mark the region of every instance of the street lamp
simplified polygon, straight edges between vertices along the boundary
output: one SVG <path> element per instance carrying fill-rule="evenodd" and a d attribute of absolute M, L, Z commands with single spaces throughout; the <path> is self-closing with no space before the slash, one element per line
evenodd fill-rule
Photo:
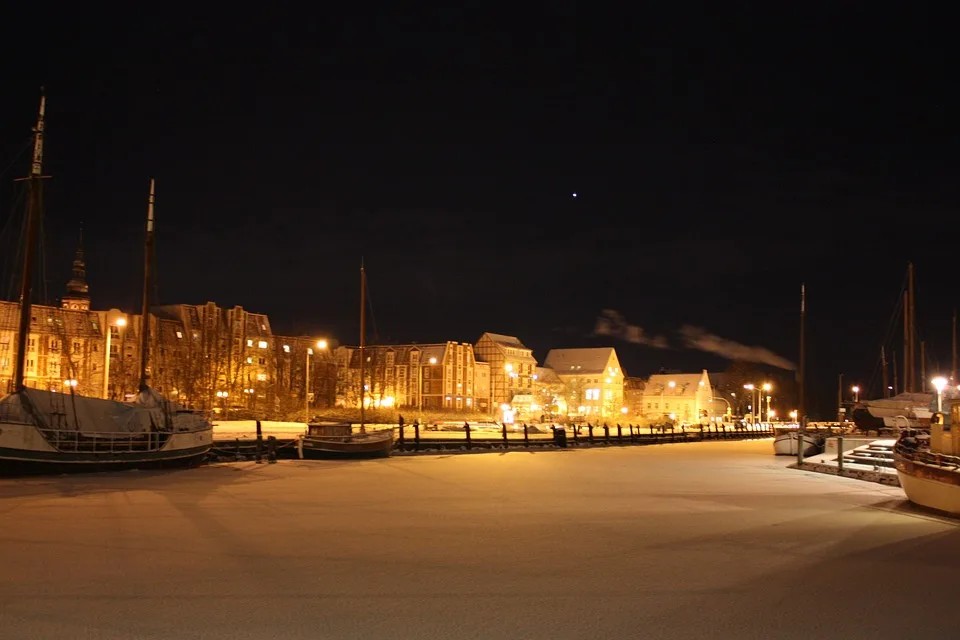
<path fill-rule="evenodd" d="M 942 392 L 947 387 L 948 381 L 943 377 L 937 377 L 931 381 L 937 392 L 937 400 L 938 412 L 942 412 Z"/>
<path fill-rule="evenodd" d="M 853 386 L 851 389 L 854 394 L 854 402 L 857 403 L 859 402 L 859 397 L 860 387 L 858 386 Z"/>
<path fill-rule="evenodd" d="M 418 389 L 418 406 L 421 422 L 423 418 L 422 406 L 423 408 L 423 365 L 420 365 L 418 369 L 419 384 Z M 436 357 L 430 357 L 428 361 L 430 365 L 434 365 L 438 362 Z M 510 365 L 506 366 L 510 368 Z"/>
<path fill-rule="evenodd" d="M 796 410 L 792 410 L 789 415 L 793 421 L 796 421 L 798 417 L 798 411 Z"/>
<path fill-rule="evenodd" d="M 756 386 L 752 384 L 745 384 L 744 389 L 751 392 L 750 399 L 751 406 L 752 420 L 753 424 L 757 424 L 757 415 L 758 411 L 757 404 L 754 404 L 754 393 Z"/>
<path fill-rule="evenodd" d="M 110 363 L 111 353 L 110 355 L 112 327 L 114 326 L 122 328 L 127 324 L 126 318 L 121 316 L 111 325 L 108 320 L 108 326 L 106 327 L 105 356 L 105 368 L 103 386 L 103 395 L 104 399 L 109 399 L 109 385 Z"/>
<path fill-rule="evenodd" d="M 769 393 L 772 389 L 772 385 L 769 383 L 763 383 L 762 390 L 767 393 L 766 398 L 766 404 L 767 422 L 771 421 L 770 420 L 770 405 L 771 397 Z M 759 390 L 758 392 L 758 401 L 759 399 Z"/>

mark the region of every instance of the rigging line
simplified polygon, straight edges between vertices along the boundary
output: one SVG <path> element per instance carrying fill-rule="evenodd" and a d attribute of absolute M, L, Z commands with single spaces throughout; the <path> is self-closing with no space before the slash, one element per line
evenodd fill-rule
<path fill-rule="evenodd" d="M 10 162 L 0 173 L 0 179 L 2 179 L 5 175 L 28 149 L 32 146 L 33 140 L 33 136 L 29 136 L 23 147 L 18 151 L 14 157 Z"/>
<path fill-rule="evenodd" d="M 369 278 L 367 278 L 365 287 L 366 293 L 366 303 L 369 309 L 373 328 L 374 344 L 379 343 L 379 334 L 376 321 L 372 300 L 370 293 Z"/>
<path fill-rule="evenodd" d="M 893 341 L 897 333 L 898 319 L 902 318 L 902 313 L 906 313 L 903 302 L 904 294 L 908 286 L 908 274 L 905 272 L 903 283 L 900 290 L 881 343 L 881 348 L 887 347 Z M 872 372 L 867 384 L 866 388 L 871 390 L 871 394 L 877 384 L 882 384 L 881 376 L 882 374 L 882 360 L 880 354 L 877 353 Z"/>

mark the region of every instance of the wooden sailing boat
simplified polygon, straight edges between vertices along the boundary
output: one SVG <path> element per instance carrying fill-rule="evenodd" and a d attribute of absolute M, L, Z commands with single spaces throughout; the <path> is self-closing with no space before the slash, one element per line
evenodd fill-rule
<path fill-rule="evenodd" d="M 391 454 L 394 444 L 394 429 L 367 431 L 365 422 L 366 400 L 366 356 L 365 352 L 366 312 L 367 295 L 366 290 L 366 271 L 361 261 L 360 274 L 360 336 L 358 352 L 359 358 L 360 416 L 359 433 L 353 433 L 353 426 L 348 423 L 321 423 L 309 424 L 305 435 L 300 438 L 299 448 L 300 458 L 364 458 L 387 457 Z"/>
<path fill-rule="evenodd" d="M 801 293 L 799 365 L 799 403 L 796 427 L 789 426 L 775 427 L 774 448 L 775 455 L 794 455 L 798 457 L 798 463 L 802 463 L 803 457 L 820 453 L 824 444 L 826 435 L 831 434 L 832 430 L 818 430 L 812 433 L 805 429 L 806 420 L 805 405 L 805 329 L 806 305 L 805 284 L 801 284 Z M 797 444 L 801 441 L 805 444 L 801 449 Z"/>
<path fill-rule="evenodd" d="M 41 98 L 34 138 L 33 153 L 30 175 L 26 178 L 28 191 L 24 243 L 14 391 L 0 400 L 0 474 L 32 473 L 182 466 L 197 463 L 205 457 L 212 443 L 212 426 L 204 417 L 169 402 L 143 384 L 138 401 L 130 404 L 74 394 L 72 386 L 69 394 L 28 387 L 25 381 L 28 338 L 33 320 L 32 301 L 33 252 L 37 245 L 40 225 L 45 97 Z M 151 180 L 147 228 L 148 263 L 153 231 L 153 184 Z M 144 330 L 148 329 L 148 316 L 144 314 Z M 149 303 L 145 290 L 145 310 Z M 147 360 L 145 351 L 140 360 Z M 149 284 L 149 269 L 145 280 Z"/>

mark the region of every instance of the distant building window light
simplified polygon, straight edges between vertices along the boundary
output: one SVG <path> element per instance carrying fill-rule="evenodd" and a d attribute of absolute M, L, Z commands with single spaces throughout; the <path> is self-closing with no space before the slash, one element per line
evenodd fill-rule
<path fill-rule="evenodd" d="M 283 345 L 283 351 L 286 353 L 290 353 L 290 345 Z"/>
<path fill-rule="evenodd" d="M 177 330 L 179 331 L 176 331 L 176 336 L 178 339 L 182 339 L 183 335 L 181 331 Z"/>
<path fill-rule="evenodd" d="M 262 349 L 266 349 L 268 347 L 268 343 L 265 341 L 259 341 L 258 346 L 258 347 Z"/>
<path fill-rule="evenodd" d="M 248 347 L 252 347 L 253 345 L 253 341 L 252 339 L 248 339 L 247 341 L 247 345 Z"/>

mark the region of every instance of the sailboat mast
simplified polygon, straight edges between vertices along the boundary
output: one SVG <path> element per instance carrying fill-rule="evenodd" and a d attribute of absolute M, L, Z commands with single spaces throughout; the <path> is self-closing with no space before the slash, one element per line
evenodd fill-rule
<path fill-rule="evenodd" d="M 926 370 L 925 366 L 926 362 L 925 357 L 925 341 L 920 341 L 920 388 L 921 392 L 924 392 L 926 388 Z"/>
<path fill-rule="evenodd" d="M 800 327 L 799 364 L 799 386 L 798 422 L 797 456 L 798 464 L 802 464 L 803 460 L 804 440 L 805 425 L 806 421 L 805 406 L 805 319 L 806 312 L 805 303 L 805 284 L 801 284 L 801 293 Z"/>
<path fill-rule="evenodd" d="M 143 293 L 142 300 L 142 319 L 140 353 L 140 368 L 139 391 L 143 393 L 148 387 L 147 371 L 149 339 L 149 317 L 151 278 L 151 268 L 153 257 L 154 227 L 155 181 L 152 177 L 150 183 L 148 201 L 148 210 L 146 226 L 145 243 Z"/>
<path fill-rule="evenodd" d="M 908 291 L 904 291 L 903 296 L 903 390 L 905 393 L 910 392 L 910 378 L 909 374 L 910 350 L 910 344 L 909 337 L 910 333 L 909 310 L 909 295 Z"/>
<path fill-rule="evenodd" d="M 882 345 L 881 350 L 882 378 L 883 382 L 883 397 L 885 398 L 889 397 L 889 377 L 886 357 L 885 354 L 885 349 Z"/>
<path fill-rule="evenodd" d="M 955 308 L 954 311 L 952 321 L 952 357 L 951 380 L 956 385 L 957 375 L 957 365 L 958 361 L 957 350 L 957 313 Z"/>
<path fill-rule="evenodd" d="M 37 123 L 34 129 L 34 140 L 31 170 L 28 179 L 28 193 L 26 217 L 26 228 L 20 299 L 20 320 L 18 328 L 17 361 L 14 380 L 16 392 L 22 392 L 25 388 L 26 347 L 32 318 L 31 300 L 34 251 L 38 234 L 42 192 L 41 188 L 45 105 L 45 96 L 41 94 Z"/>
<path fill-rule="evenodd" d="M 909 359 L 910 361 L 910 386 L 909 391 L 913 392 L 917 390 L 916 367 L 916 358 L 917 360 L 916 347 L 915 304 L 914 273 L 914 267 L 912 263 L 909 263 L 908 269 L 909 279 L 908 286 L 910 329 L 909 339 L 910 349 Z"/>
<path fill-rule="evenodd" d="M 896 350 L 892 350 L 892 360 L 893 382 L 893 395 L 897 395 L 899 391 L 898 369 L 896 355 Z"/>
<path fill-rule="evenodd" d="M 366 388 L 365 381 L 365 327 L 366 287 L 365 272 L 363 261 L 361 261 L 360 276 L 360 333 L 359 344 L 360 366 L 360 430 L 362 434 L 365 430 L 365 392 Z"/>

